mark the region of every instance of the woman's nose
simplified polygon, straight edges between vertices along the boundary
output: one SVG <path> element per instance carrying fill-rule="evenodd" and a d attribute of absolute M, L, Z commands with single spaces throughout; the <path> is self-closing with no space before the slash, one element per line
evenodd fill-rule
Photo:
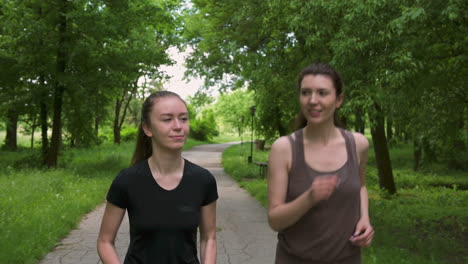
<path fill-rule="evenodd" d="M 181 129 L 182 125 L 181 127 L 181 123 L 178 119 L 174 119 L 173 128 L 177 130 L 180 129 Z"/>
<path fill-rule="evenodd" d="M 309 103 L 314 104 L 318 103 L 317 102 L 317 95 L 314 93 L 313 92 L 310 96 L 309 101 Z"/>

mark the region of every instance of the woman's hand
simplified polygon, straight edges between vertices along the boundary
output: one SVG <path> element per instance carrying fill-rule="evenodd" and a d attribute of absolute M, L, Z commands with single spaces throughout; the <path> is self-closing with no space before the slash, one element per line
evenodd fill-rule
<path fill-rule="evenodd" d="M 321 176 L 316 176 L 311 185 L 310 192 L 309 190 L 311 200 L 315 203 L 320 201 L 329 199 L 329 198 L 333 193 L 336 188 L 339 181 L 339 179 L 337 175 L 325 175 Z"/>
<path fill-rule="evenodd" d="M 363 218 L 361 218 L 357 224 L 356 227 L 355 231 L 353 235 L 350 239 L 351 243 L 357 246 L 362 247 L 368 247 L 370 246 L 374 236 L 374 230 L 370 223 L 369 219 Z"/>

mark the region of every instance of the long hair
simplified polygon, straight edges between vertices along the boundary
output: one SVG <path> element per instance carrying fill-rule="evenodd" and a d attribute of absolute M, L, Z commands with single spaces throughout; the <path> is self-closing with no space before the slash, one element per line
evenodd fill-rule
<path fill-rule="evenodd" d="M 173 92 L 167 91 L 159 91 L 151 94 L 146 98 L 142 106 L 141 115 L 141 121 L 138 129 L 137 136 L 136 144 L 133 156 L 131 162 L 131 166 L 141 161 L 149 158 L 153 154 L 151 137 L 148 137 L 144 132 L 143 128 L 143 124 L 150 128 L 150 114 L 157 99 L 165 97 L 176 97 L 180 99 L 184 104 L 186 104 L 184 100 L 177 94 Z"/>
<path fill-rule="evenodd" d="M 310 65 L 306 67 L 299 73 L 298 80 L 298 90 L 300 94 L 301 83 L 305 76 L 310 75 L 326 75 L 331 79 L 336 92 L 336 97 L 340 96 L 343 92 L 344 84 L 340 75 L 333 67 L 328 64 L 320 63 L 316 63 Z M 294 122 L 293 126 L 293 130 L 297 130 L 303 128 L 307 125 L 307 120 L 302 112 L 303 111 L 299 111 Z M 335 126 L 344 128 L 345 127 L 339 119 L 337 115 L 337 110 L 335 110 L 334 115 L 334 122 Z"/>

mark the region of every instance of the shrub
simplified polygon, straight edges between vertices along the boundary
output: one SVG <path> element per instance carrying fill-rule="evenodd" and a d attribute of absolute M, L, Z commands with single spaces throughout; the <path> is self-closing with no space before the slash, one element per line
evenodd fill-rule
<path fill-rule="evenodd" d="M 136 139 L 138 130 L 136 127 L 123 127 L 121 130 L 121 139 L 124 143 L 125 142 L 131 141 Z"/>

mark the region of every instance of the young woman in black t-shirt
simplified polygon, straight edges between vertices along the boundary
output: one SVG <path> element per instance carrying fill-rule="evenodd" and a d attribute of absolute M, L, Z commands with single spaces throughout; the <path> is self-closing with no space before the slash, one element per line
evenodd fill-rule
<path fill-rule="evenodd" d="M 107 202 L 98 239 L 98 252 L 103 263 L 120 263 L 114 244 L 115 236 L 127 210 L 130 224 L 130 244 L 124 262 L 125 264 L 142 263 L 181 264 L 179 263 L 200 264 L 197 254 L 197 228 L 200 228 L 200 258 L 202 264 L 216 263 L 216 201 L 218 197 L 215 178 L 209 171 L 186 160 L 181 155 L 189 130 L 188 110 L 185 103 L 177 94 L 166 91 L 152 93 L 143 103 L 141 123 L 138 133 L 137 143 L 131 167 L 122 171 L 114 180 L 107 195 Z"/>

